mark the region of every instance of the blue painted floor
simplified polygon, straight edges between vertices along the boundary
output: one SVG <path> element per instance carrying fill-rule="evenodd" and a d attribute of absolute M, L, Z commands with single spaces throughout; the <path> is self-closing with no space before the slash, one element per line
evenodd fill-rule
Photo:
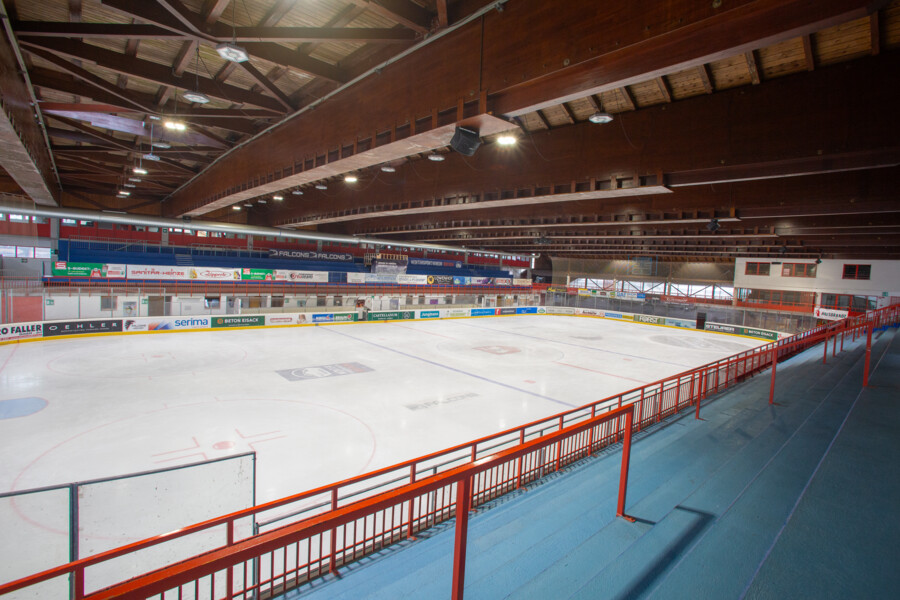
<path fill-rule="evenodd" d="M 714 397 L 702 410 L 703 421 L 685 414 L 635 438 L 626 511 L 638 520 L 634 523 L 614 518 L 620 459 L 618 448 L 475 514 L 470 519 L 465 595 L 466 599 L 529 598 L 897 598 L 900 585 L 900 340 L 894 330 L 878 333 L 873 346 L 871 388 L 861 389 L 866 342 L 846 343 L 844 351 L 823 366 L 821 345 L 779 364 L 775 406 L 768 405 L 769 371 Z M 341 578 L 328 577 L 287 594 L 288 599 L 450 598 L 453 539 L 452 524 L 422 539 L 398 546 L 342 570 Z"/>

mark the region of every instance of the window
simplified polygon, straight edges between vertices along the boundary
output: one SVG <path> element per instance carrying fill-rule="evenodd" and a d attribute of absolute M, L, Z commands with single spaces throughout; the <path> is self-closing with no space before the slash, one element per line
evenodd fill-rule
<path fill-rule="evenodd" d="M 30 220 L 27 216 L 15 214 L 10 214 L 8 219 L 12 222 L 27 222 Z"/>
<path fill-rule="evenodd" d="M 748 262 L 746 264 L 745 275 L 761 275 L 768 276 L 770 273 L 770 263 L 766 263 Z"/>
<path fill-rule="evenodd" d="M 271 308 L 280 308 L 284 307 L 284 296 L 271 296 Z"/>
<path fill-rule="evenodd" d="M 51 249 L 42 247 L 35 247 L 34 252 L 34 257 L 40 259 L 51 259 Z"/>
<path fill-rule="evenodd" d="M 16 246 L 0 246 L 0 257 L 16 257 Z"/>
<path fill-rule="evenodd" d="M 808 277 L 812 278 L 816 277 L 816 265 L 813 263 L 785 263 L 782 268 L 782 277 Z"/>
<path fill-rule="evenodd" d="M 100 296 L 101 306 L 101 310 L 115 310 L 117 303 L 117 296 Z"/>
<path fill-rule="evenodd" d="M 871 271 L 871 265 L 853 264 L 845 264 L 843 268 L 843 279 L 868 280 L 870 279 Z"/>
<path fill-rule="evenodd" d="M 61 225 L 69 226 L 73 226 L 77 225 L 77 221 L 73 219 L 69 219 L 63 218 L 61 222 L 63 224 Z"/>
<path fill-rule="evenodd" d="M 210 309 L 220 309 L 220 297 L 216 296 L 212 296 L 210 297 L 205 297 L 204 304 L 205 308 Z"/>
<path fill-rule="evenodd" d="M 16 247 L 16 256 L 22 258 L 34 258 L 34 247 Z"/>

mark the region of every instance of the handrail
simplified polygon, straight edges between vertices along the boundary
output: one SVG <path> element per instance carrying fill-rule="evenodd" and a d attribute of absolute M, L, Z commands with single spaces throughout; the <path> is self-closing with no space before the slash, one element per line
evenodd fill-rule
<path fill-rule="evenodd" d="M 795 354 L 824 340 L 826 344 L 834 336 L 897 323 L 900 318 L 900 306 L 891 306 L 859 316 L 833 322 L 787 338 L 759 346 L 615 395 L 462 444 L 331 484 L 222 516 L 73 562 L 0 586 L 0 595 L 67 574 L 74 576 L 77 599 L 79 580 L 83 593 L 84 571 L 87 567 L 146 548 L 223 525 L 228 528 L 227 543 L 214 552 L 232 553 L 236 557 L 243 556 L 246 549 L 260 547 L 284 532 L 289 535 L 302 531 L 314 531 L 303 524 L 333 523 L 351 512 L 347 506 L 341 507 L 339 502 L 385 486 L 385 481 L 363 490 L 352 490 L 354 485 L 396 473 L 389 485 L 405 480 L 406 484 L 354 502 L 351 506 L 386 506 L 416 490 L 434 489 L 429 482 L 446 481 L 450 473 L 476 472 L 479 465 L 492 464 L 516 448 L 536 447 L 543 441 L 551 445 L 566 431 L 582 432 L 598 419 L 598 411 L 617 412 L 631 406 L 634 416 L 634 426 L 638 431 L 688 407 L 695 407 L 699 418 L 700 402 L 708 396 L 772 365 L 773 361 Z M 233 538 L 236 521 L 317 496 L 330 496 L 331 512 L 325 515 L 314 515 L 300 522 L 235 542 Z M 479 445 L 495 442 L 490 451 L 517 439 L 519 443 L 514 448 L 479 457 Z M 447 457 L 441 466 L 468 459 L 466 463 L 439 473 L 436 466 L 428 462 Z M 411 504 L 410 516 L 404 527 L 411 538 L 415 526 Z M 333 555 L 330 562 L 320 557 L 321 563 L 331 569 L 336 569 Z M 420 480 L 417 475 L 432 470 L 434 476 Z M 296 516 L 327 504 L 323 503 L 291 515 Z M 618 440 L 622 433 L 617 426 L 614 439 Z M 328 531 L 315 524 L 315 531 Z M 596 441 L 592 439 L 587 446 L 592 449 Z M 561 465 L 558 449 L 556 467 Z M 514 486 L 519 485 L 521 470 Z M 565 427 L 567 418 L 573 425 Z M 275 523 L 277 519 L 262 524 Z"/>

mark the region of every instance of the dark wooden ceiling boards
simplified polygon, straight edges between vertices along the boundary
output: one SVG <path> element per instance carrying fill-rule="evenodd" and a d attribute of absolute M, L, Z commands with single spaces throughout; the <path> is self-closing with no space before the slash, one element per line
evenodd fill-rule
<path fill-rule="evenodd" d="M 900 258 L 900 132 L 891 82 L 900 70 L 900 0 L 739 0 L 719 3 L 684 0 L 592 1 L 486 0 L 242 0 L 1 0 L 10 37 L 0 47 L 4 67 L 2 136 L 11 136 L 0 150 L 0 187 L 38 202 L 118 210 L 140 204 L 140 211 L 170 216 L 191 215 L 341 233 L 456 244 L 499 251 L 610 258 L 635 256 L 726 261 L 742 256 Z M 151 122 L 154 139 L 173 147 L 153 150 L 162 159 L 127 201 L 114 196 L 140 155 L 149 151 Z M 459 122 L 481 129 L 483 146 L 470 158 L 448 150 L 449 134 Z M 252 56 L 243 66 L 220 59 L 214 46 L 233 40 Z M 181 118 L 189 127 L 182 135 L 166 131 L 150 116 Z M 519 144 L 500 148 L 494 137 L 504 130 L 518 131 Z M 212 101 L 206 105 L 185 102 L 186 91 L 203 91 Z M 614 114 L 614 122 L 598 126 L 587 120 L 599 110 Z M 257 203 L 279 192 L 286 197 L 282 203 Z M 704 226 L 714 217 L 720 220 L 715 234 Z M 356 184 L 343 183 L 344 173 L 360 177 Z M 231 204 L 254 204 L 235 215 Z M 425 160 L 433 150 L 446 160 Z"/>

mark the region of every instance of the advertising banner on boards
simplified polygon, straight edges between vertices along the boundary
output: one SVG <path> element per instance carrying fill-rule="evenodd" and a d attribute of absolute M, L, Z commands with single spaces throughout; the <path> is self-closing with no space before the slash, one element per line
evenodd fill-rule
<path fill-rule="evenodd" d="M 368 314 L 368 320 L 371 321 L 398 320 L 410 320 L 415 318 L 415 311 L 370 311 Z"/>
<path fill-rule="evenodd" d="M 427 275 L 427 283 L 431 285 L 449 285 L 453 284 L 454 277 L 446 275 Z"/>
<path fill-rule="evenodd" d="M 60 321 L 44 323 L 42 329 L 43 337 L 49 337 L 65 335 L 74 335 L 115 332 L 121 332 L 123 327 L 123 321 L 120 319 L 102 319 L 100 320 Z"/>
<path fill-rule="evenodd" d="M 53 276 L 62 277 L 81 277 L 104 278 L 124 278 L 126 275 L 126 265 L 116 264 L 92 263 L 86 263 L 59 261 L 53 261 L 51 265 L 51 271 Z"/>
<path fill-rule="evenodd" d="M 332 261 L 349 262 L 353 262 L 353 255 L 346 253 L 322 252 L 307 250 L 294 250 L 270 249 L 270 258 L 289 258 L 307 260 L 315 260 Z"/>
<path fill-rule="evenodd" d="M 21 323 L 13 323 L 0 325 L 0 341 L 8 341 L 25 339 L 43 337 L 42 326 L 42 322 L 23 322 Z"/>
<path fill-rule="evenodd" d="M 847 318 L 849 315 L 849 311 L 829 308 L 823 308 L 817 305 L 814 309 L 814 315 L 816 318 L 830 320 L 839 320 Z"/>
<path fill-rule="evenodd" d="M 491 316 L 495 314 L 495 309 L 491 308 L 475 308 L 470 310 L 471 316 L 487 316 L 491 315 Z"/>
<path fill-rule="evenodd" d="M 213 328 L 240 327 L 260 326 L 265 325 L 265 315 L 249 315 L 245 316 L 237 315 L 231 316 L 213 316 L 211 324 Z"/>

